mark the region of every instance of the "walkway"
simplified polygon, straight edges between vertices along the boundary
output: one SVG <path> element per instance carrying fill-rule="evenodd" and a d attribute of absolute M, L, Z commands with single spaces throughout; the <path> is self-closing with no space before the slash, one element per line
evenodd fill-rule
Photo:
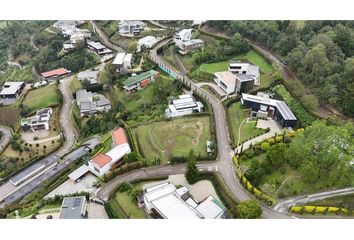
<path fill-rule="evenodd" d="M 354 187 L 350 187 L 352 188 L 347 188 L 329 191 L 307 195 L 294 197 L 283 201 L 279 200 L 277 204 L 275 205 L 273 209 L 278 212 L 287 213 L 290 207 L 296 205 L 302 205 L 316 201 L 323 200 L 329 198 L 347 195 L 354 194 Z"/>
<path fill-rule="evenodd" d="M 9 142 L 12 135 L 11 131 L 8 127 L 2 126 L 0 126 L 0 132 L 2 133 L 2 137 L 0 139 L 0 152 L 2 152 L 5 148 Z"/>

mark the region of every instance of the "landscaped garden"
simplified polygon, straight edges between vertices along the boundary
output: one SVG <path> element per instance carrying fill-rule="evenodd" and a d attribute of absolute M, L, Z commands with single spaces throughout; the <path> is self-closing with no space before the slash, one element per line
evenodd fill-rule
<path fill-rule="evenodd" d="M 246 119 L 250 116 L 250 110 L 243 108 L 240 102 L 232 104 L 227 108 L 227 114 L 231 129 L 229 129 L 232 136 L 231 138 L 233 147 L 237 146 L 241 143 L 256 136 L 261 135 L 267 131 L 263 129 L 256 128 L 257 120 L 250 120 Z"/>
<path fill-rule="evenodd" d="M 174 119 L 170 121 L 157 122 L 144 125 L 140 125 L 133 129 L 134 134 L 139 144 L 140 150 L 146 160 L 150 165 L 157 161 L 164 164 L 170 161 L 172 157 L 186 157 L 192 149 L 197 156 L 206 157 L 206 144 L 207 140 L 210 140 L 210 121 L 209 116 L 193 116 L 191 117 L 185 117 Z"/>
<path fill-rule="evenodd" d="M 275 198 L 282 198 L 290 196 L 307 194 L 335 188 L 340 188 L 354 186 L 354 177 L 350 169 L 350 150 L 354 145 L 353 139 L 349 136 L 354 133 L 354 129 L 352 125 L 340 126 L 326 126 L 324 122 L 316 122 L 311 126 L 306 128 L 306 130 L 300 129 L 295 132 L 286 133 L 285 136 L 277 136 L 254 146 L 250 149 L 245 151 L 238 159 L 240 170 L 245 178 L 242 181 L 248 182 L 252 185 L 247 186 L 250 190 L 254 187 L 260 190 L 264 193 Z"/>

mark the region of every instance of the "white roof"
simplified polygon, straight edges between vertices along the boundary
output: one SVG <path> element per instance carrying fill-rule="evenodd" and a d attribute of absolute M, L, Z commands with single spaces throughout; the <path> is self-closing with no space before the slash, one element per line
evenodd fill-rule
<path fill-rule="evenodd" d="M 186 202 L 181 199 L 175 194 L 169 194 L 153 201 L 152 204 L 157 211 L 165 218 L 168 219 L 198 219 L 202 218 L 202 217 L 193 207 L 189 206 Z"/>
<path fill-rule="evenodd" d="M 79 73 L 78 73 L 77 77 L 79 81 L 81 81 L 85 79 L 90 80 L 97 80 L 97 79 L 99 72 L 98 70 L 93 71 L 89 70 L 85 70 L 87 71 L 83 71 Z"/>
<path fill-rule="evenodd" d="M 157 42 L 157 38 L 153 36 L 147 36 L 138 40 L 138 44 L 143 45 L 151 46 L 155 44 Z"/>
<path fill-rule="evenodd" d="M 227 84 L 235 84 L 236 82 L 236 76 L 230 72 L 226 71 L 222 71 L 224 72 L 218 72 L 214 73 L 215 76 L 220 79 Z"/>
<path fill-rule="evenodd" d="M 198 106 L 194 98 L 190 95 L 181 95 L 180 94 L 179 99 L 172 100 L 172 102 L 173 106 L 177 109 L 194 108 Z"/>
<path fill-rule="evenodd" d="M 191 198 L 188 198 L 186 201 L 186 203 L 190 206 L 194 208 L 195 208 L 199 205 Z"/>
<path fill-rule="evenodd" d="M 266 97 L 259 96 L 242 93 L 242 99 L 246 100 L 247 101 L 255 102 L 266 105 L 276 107 L 277 109 L 281 114 L 285 120 L 295 120 L 297 119 L 285 102 L 274 99 L 273 99 Z"/>
<path fill-rule="evenodd" d="M 127 154 L 131 152 L 131 150 L 129 144 L 125 143 L 123 144 L 118 145 L 113 148 L 108 152 L 105 154 L 108 156 L 112 159 L 111 162 L 113 163 L 117 161 L 123 157 Z"/>
<path fill-rule="evenodd" d="M 112 63 L 112 64 L 116 64 L 119 65 L 123 64 L 124 58 L 126 54 L 123 52 L 119 53 L 117 53 L 117 54 Z"/>
<path fill-rule="evenodd" d="M 127 53 L 124 58 L 124 62 L 129 62 L 129 64 L 132 60 L 132 54 L 131 53 Z"/>
<path fill-rule="evenodd" d="M 147 193 L 151 192 L 162 187 L 171 184 L 168 182 L 163 182 L 163 183 L 156 185 L 155 185 L 151 187 L 146 188 L 145 191 Z"/>
<path fill-rule="evenodd" d="M 0 93 L 1 95 L 5 95 L 16 94 L 16 92 L 20 89 L 21 85 L 25 82 L 5 82 L 2 88 L 2 91 Z"/>
<path fill-rule="evenodd" d="M 99 42 L 89 41 L 87 44 L 91 46 L 96 49 L 101 50 L 99 49 L 104 49 L 107 47 L 105 46 Z"/>
<path fill-rule="evenodd" d="M 210 196 L 207 198 L 201 203 L 196 207 L 196 209 L 204 218 L 209 219 L 213 219 L 217 218 L 222 215 L 225 210 L 225 208 L 220 201 L 211 196 Z"/>
<path fill-rule="evenodd" d="M 169 194 L 175 191 L 176 189 L 176 188 L 173 184 L 169 183 L 167 184 L 165 184 L 157 185 L 161 187 L 159 187 L 149 192 L 146 192 L 144 195 L 145 199 L 149 202 L 151 202 L 161 197 Z"/>
<path fill-rule="evenodd" d="M 184 186 L 176 190 L 176 193 L 180 196 L 181 196 L 186 193 L 189 192 L 188 188 Z"/>
<path fill-rule="evenodd" d="M 82 176 L 89 171 L 90 171 L 90 168 L 86 165 L 85 164 L 83 165 L 74 171 L 70 174 L 68 176 L 70 179 L 75 181 L 76 180 Z"/>

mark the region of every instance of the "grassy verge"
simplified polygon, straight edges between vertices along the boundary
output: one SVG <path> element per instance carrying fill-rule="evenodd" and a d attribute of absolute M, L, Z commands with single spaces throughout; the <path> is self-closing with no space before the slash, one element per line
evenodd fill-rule
<path fill-rule="evenodd" d="M 69 88 L 72 94 L 73 93 L 77 91 L 77 90 L 82 89 L 82 83 L 78 80 L 77 76 L 74 76 L 71 81 L 69 87 Z"/>

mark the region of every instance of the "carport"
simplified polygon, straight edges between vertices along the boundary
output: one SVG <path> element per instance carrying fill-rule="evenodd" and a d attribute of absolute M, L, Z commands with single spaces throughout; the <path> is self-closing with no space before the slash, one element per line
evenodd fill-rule
<path fill-rule="evenodd" d="M 74 182 L 75 182 L 84 175 L 91 170 L 89 168 L 88 166 L 84 164 L 85 165 L 83 165 L 74 171 L 70 174 L 67 176 Z"/>

